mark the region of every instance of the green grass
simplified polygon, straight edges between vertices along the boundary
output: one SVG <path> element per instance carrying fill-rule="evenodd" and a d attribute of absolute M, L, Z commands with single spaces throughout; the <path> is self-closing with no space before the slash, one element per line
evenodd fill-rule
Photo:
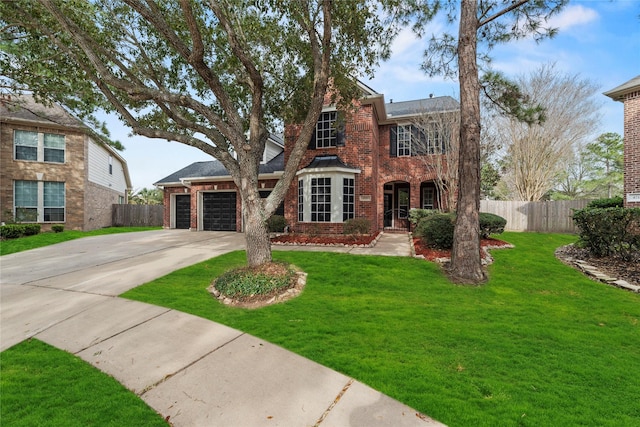
<path fill-rule="evenodd" d="M 545 426 L 549 425 L 640 426 L 640 296 L 594 282 L 554 259 L 554 249 L 575 240 L 575 236 L 507 233 L 500 236 L 516 245 L 516 249 L 492 251 L 496 261 L 489 269 L 490 281 L 481 287 L 452 286 L 436 265 L 418 259 L 303 252 L 274 252 L 274 257 L 294 264 L 308 273 L 308 284 L 301 296 L 286 303 L 251 311 L 224 306 L 208 295 L 206 288 L 212 278 L 245 262 L 244 252 L 230 253 L 184 269 L 127 292 L 122 296 L 192 313 L 246 331 L 355 378 L 451 426 Z"/>
<path fill-rule="evenodd" d="M 59 233 L 49 232 L 44 232 L 37 235 L 24 237 L 20 238 L 0 241 L 0 256 L 51 245 L 80 238 L 100 235 L 121 233 L 141 231 L 157 230 L 162 229 L 159 227 L 109 227 L 86 232 L 70 230 Z"/>
<path fill-rule="evenodd" d="M 168 426 L 162 417 L 149 407 L 133 393 L 124 388 L 120 383 L 75 356 L 33 339 L 23 342 L 1 353 L 0 397 L 1 425 L 14 427 L 55 426 L 68 427 L 101 426 Z"/>

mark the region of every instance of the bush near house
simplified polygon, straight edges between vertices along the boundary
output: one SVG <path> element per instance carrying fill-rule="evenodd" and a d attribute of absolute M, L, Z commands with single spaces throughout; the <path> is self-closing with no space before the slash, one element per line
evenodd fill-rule
<path fill-rule="evenodd" d="M 433 209 L 420 209 L 414 208 L 409 211 L 409 222 L 414 225 L 416 225 L 423 219 L 439 213 L 440 211 Z"/>
<path fill-rule="evenodd" d="M 58 233 L 63 232 L 64 230 L 64 225 L 59 224 L 55 224 L 54 226 L 53 224 L 51 228 L 53 232 Z"/>
<path fill-rule="evenodd" d="M 450 249 L 453 245 L 455 221 L 455 213 L 434 213 L 423 217 L 418 223 L 414 232 L 415 236 L 421 238 L 427 246 L 439 249 Z M 506 219 L 497 215 L 488 213 L 480 213 L 479 218 L 479 227 L 480 237 L 486 239 L 492 234 L 502 234 L 506 225 Z"/>
<path fill-rule="evenodd" d="M 39 224 L 8 224 L 0 226 L 0 237 L 3 239 L 13 239 L 26 236 L 36 235 L 40 233 L 41 227 Z"/>
<path fill-rule="evenodd" d="M 283 232 L 287 224 L 285 217 L 281 215 L 272 215 L 267 221 L 267 225 L 269 232 Z"/>
<path fill-rule="evenodd" d="M 592 255 L 597 257 L 617 255 L 626 260 L 630 261 L 640 253 L 640 208 L 609 207 L 605 208 L 588 207 L 584 209 L 574 211 L 573 220 L 579 229 L 580 243 L 586 247 Z"/>
<path fill-rule="evenodd" d="M 369 219 L 365 218 L 355 218 L 344 221 L 343 232 L 345 235 L 364 234 L 370 234 L 371 230 L 371 223 Z"/>

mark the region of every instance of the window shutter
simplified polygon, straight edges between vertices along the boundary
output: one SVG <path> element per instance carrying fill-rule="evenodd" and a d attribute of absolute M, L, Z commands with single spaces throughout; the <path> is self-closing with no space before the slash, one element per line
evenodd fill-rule
<path fill-rule="evenodd" d="M 316 148 L 316 140 L 317 124 L 316 127 L 314 127 L 311 138 L 309 143 L 308 148 L 309 149 L 315 150 Z"/>
<path fill-rule="evenodd" d="M 337 115 L 335 124 L 336 138 L 336 147 L 344 147 L 346 143 L 346 123 L 345 114 L 342 112 L 338 112 Z"/>
<path fill-rule="evenodd" d="M 397 126 L 395 125 L 390 127 L 390 156 L 393 157 L 397 157 Z"/>

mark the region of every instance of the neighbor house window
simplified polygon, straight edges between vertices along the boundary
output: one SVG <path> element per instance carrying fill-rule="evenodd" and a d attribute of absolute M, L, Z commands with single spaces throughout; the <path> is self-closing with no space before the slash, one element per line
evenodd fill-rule
<path fill-rule="evenodd" d="M 44 182 L 43 188 L 44 190 L 44 222 L 64 222 L 65 212 L 65 186 L 63 182 Z"/>
<path fill-rule="evenodd" d="M 36 222 L 38 219 L 38 181 L 15 181 L 14 186 L 14 217 L 17 222 Z"/>
<path fill-rule="evenodd" d="M 304 220 L 304 181 L 299 179 L 298 184 L 298 221 L 303 222 Z"/>
<path fill-rule="evenodd" d="M 108 161 L 108 171 L 111 176 L 113 173 L 113 157 L 111 156 L 109 156 Z"/>
<path fill-rule="evenodd" d="M 24 222 L 65 222 L 65 185 L 63 182 L 37 181 L 26 181 L 18 180 L 14 182 L 14 216 L 17 221 Z"/>
<path fill-rule="evenodd" d="M 352 178 L 343 178 L 343 221 L 354 218 L 354 212 L 355 202 L 354 198 L 355 192 L 355 180 Z"/>
<path fill-rule="evenodd" d="M 16 130 L 14 133 L 15 157 L 16 160 L 22 160 L 37 161 L 38 147 L 38 133 L 35 132 Z"/>
<path fill-rule="evenodd" d="M 56 163 L 64 163 L 65 159 L 65 136 L 60 134 L 42 133 L 28 131 L 16 130 L 14 133 L 15 159 L 20 160 L 36 161 Z"/>
<path fill-rule="evenodd" d="M 311 178 L 311 222 L 331 222 L 331 178 Z"/>

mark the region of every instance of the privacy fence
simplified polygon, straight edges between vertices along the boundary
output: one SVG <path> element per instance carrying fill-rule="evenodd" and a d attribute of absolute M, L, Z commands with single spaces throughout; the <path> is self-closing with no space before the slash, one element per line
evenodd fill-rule
<path fill-rule="evenodd" d="M 552 232 L 563 233 L 578 233 L 572 219 L 573 209 L 584 209 L 591 200 L 551 201 L 537 202 L 515 201 L 503 201 L 481 200 L 480 207 L 480 211 L 491 213 L 501 216 L 507 220 L 505 230 L 514 231 Z"/>
<path fill-rule="evenodd" d="M 112 226 L 126 226 L 130 227 L 141 226 L 163 226 L 163 205 L 141 205 L 119 204 L 114 204 L 112 207 Z"/>

